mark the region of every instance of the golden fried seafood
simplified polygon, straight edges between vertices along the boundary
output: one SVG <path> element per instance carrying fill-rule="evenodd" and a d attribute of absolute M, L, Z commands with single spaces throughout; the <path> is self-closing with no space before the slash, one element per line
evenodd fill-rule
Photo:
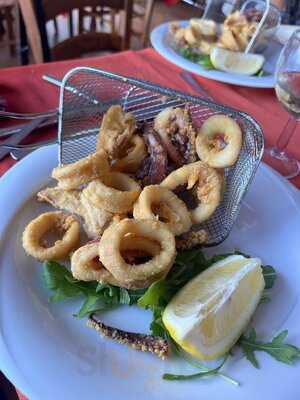
<path fill-rule="evenodd" d="M 251 38 L 255 32 L 257 28 L 257 21 L 249 21 L 246 15 L 241 13 L 240 11 L 236 11 L 228 16 L 225 20 L 222 29 L 222 33 L 219 41 L 219 45 L 230 50 L 243 52 L 247 46 Z"/>
<path fill-rule="evenodd" d="M 206 39 L 207 40 L 214 40 L 216 36 L 217 32 L 217 26 L 215 22 L 216 21 L 211 20 L 195 18 L 191 18 L 189 22 L 190 22 L 190 26 L 191 26 L 198 30 L 202 37 Z"/>
<path fill-rule="evenodd" d="M 149 254 L 153 256 L 158 254 L 161 248 L 158 242 L 152 240 L 145 237 L 140 237 L 134 234 L 129 234 L 124 236 L 121 242 L 120 246 L 121 252 L 124 258 L 130 258 L 134 259 L 136 257 L 144 257 Z"/>
<path fill-rule="evenodd" d="M 146 287 L 155 281 L 164 277 L 170 269 L 174 261 L 176 253 L 174 236 L 170 231 L 165 224 L 159 221 L 147 220 L 124 219 L 118 223 L 112 225 L 106 229 L 101 238 L 99 248 L 99 254 L 100 260 L 107 269 L 120 281 L 124 282 L 128 285 Z M 133 265 L 125 261 L 122 255 L 122 242 L 127 235 L 131 235 L 134 243 L 136 237 L 140 237 L 157 242 L 160 246 L 160 250 L 158 254 L 154 254 L 151 260 L 137 265 Z"/>
<path fill-rule="evenodd" d="M 62 212 L 49 212 L 42 214 L 30 222 L 26 227 L 23 233 L 23 246 L 26 252 L 33 257 L 41 261 L 61 259 L 69 255 L 70 252 L 79 245 L 80 235 L 80 224 L 74 216 L 66 214 Z M 55 231 L 63 234 L 62 238 L 58 240 L 51 246 L 47 247 L 45 236 L 45 234 Z"/>
<path fill-rule="evenodd" d="M 109 170 L 109 165 L 107 155 L 104 150 L 100 150 L 74 163 L 69 164 L 57 167 L 53 169 L 52 173 L 52 177 L 58 181 L 58 186 L 66 190 L 75 189 L 93 180 L 106 174 Z"/>
<path fill-rule="evenodd" d="M 126 213 L 132 211 L 133 205 L 140 193 L 141 189 L 137 182 L 126 174 L 117 172 L 113 172 L 108 174 L 100 180 L 93 180 L 83 191 L 83 195 L 87 197 L 96 207 L 99 207 L 113 213 Z"/>
<path fill-rule="evenodd" d="M 209 237 L 208 232 L 204 229 L 202 229 L 198 231 L 192 231 L 188 233 L 181 238 L 176 239 L 176 248 L 181 250 L 190 249 L 204 244 L 207 243 Z"/>
<path fill-rule="evenodd" d="M 188 108 L 175 108 L 169 107 L 160 112 L 156 117 L 154 121 L 154 129 L 159 135 L 168 155 L 177 166 L 181 166 L 186 162 L 184 161 L 192 162 L 196 160 L 196 154 L 195 145 L 196 133 L 191 120 Z"/>
<path fill-rule="evenodd" d="M 82 214 L 82 206 L 80 198 L 81 196 L 81 190 L 65 190 L 58 186 L 54 187 L 49 187 L 44 189 L 37 193 L 37 197 L 38 201 L 42 202 L 46 202 L 52 205 L 53 207 L 61 209 L 80 215 Z"/>
<path fill-rule="evenodd" d="M 65 190 L 57 186 L 44 189 L 37 194 L 38 201 L 45 201 L 51 204 L 53 207 L 71 212 L 81 216 L 84 221 L 83 227 L 89 238 L 96 238 L 100 236 L 108 225 L 112 222 L 114 215 L 111 213 L 99 207 L 95 207 L 87 197 L 83 196 L 81 190 Z"/>
<path fill-rule="evenodd" d="M 100 237 L 103 232 L 109 224 L 113 222 L 114 214 L 105 210 L 105 209 L 97 207 L 90 201 L 90 199 L 82 194 L 80 198 L 82 206 L 82 211 L 81 215 L 84 221 L 83 227 L 85 230 L 89 238 L 96 238 Z"/>
<path fill-rule="evenodd" d="M 182 27 L 177 23 L 170 23 L 170 32 L 174 38 L 175 42 L 180 46 L 188 46 L 202 51 L 206 54 L 209 54 L 209 47 L 206 48 L 206 52 L 203 44 L 204 42 L 210 45 L 214 45 L 216 40 L 216 23 L 211 20 L 198 19 L 194 18 L 189 21 L 189 25 Z"/>
<path fill-rule="evenodd" d="M 157 336 L 142 334 L 141 333 L 129 332 L 113 327 L 107 325 L 90 315 L 87 322 L 87 326 L 94 329 L 102 336 L 116 341 L 121 344 L 125 344 L 134 349 L 145 352 L 149 352 L 154 354 L 163 359 L 168 355 L 169 347 L 168 340 L 161 338 Z"/>
<path fill-rule="evenodd" d="M 103 117 L 99 132 L 97 144 L 97 150 L 104 149 L 112 159 L 118 158 L 124 147 L 128 145 L 136 129 L 136 124 L 135 119 L 133 115 L 129 113 L 125 113 L 122 109 L 120 105 L 115 105 L 110 107 Z"/>
<path fill-rule="evenodd" d="M 84 281 L 95 281 L 128 288 L 133 288 L 133 286 L 122 281 L 118 281 L 102 264 L 99 259 L 99 240 L 94 240 L 81 247 L 74 252 L 71 258 L 71 270 L 74 277 L 76 279 Z M 121 247 L 122 255 L 126 260 L 129 259 L 133 261 L 137 259 L 145 257 L 149 254 L 158 254 L 160 250 L 160 246 L 157 243 L 146 238 L 134 237 L 127 236 L 122 240 Z M 140 286 L 135 287 L 140 289 Z"/>
<path fill-rule="evenodd" d="M 192 224 L 190 214 L 184 202 L 176 196 L 173 192 L 166 188 L 158 185 L 149 185 L 144 188 L 133 208 L 133 215 L 135 219 L 147 219 L 160 220 L 166 223 L 168 227 L 174 235 L 179 235 L 189 230 Z"/>
<path fill-rule="evenodd" d="M 223 168 L 231 166 L 237 161 L 242 145 L 242 132 L 238 124 L 231 118 L 225 115 L 215 115 L 208 118 L 203 124 L 196 139 L 196 148 L 199 158 L 212 167 L 217 168 Z"/>
<path fill-rule="evenodd" d="M 136 172 L 139 168 L 142 162 L 147 155 L 147 150 L 143 138 L 138 135 L 134 135 L 131 140 L 128 148 L 125 155 L 118 159 L 114 160 L 112 166 L 112 170 L 122 172 L 132 173 Z"/>
<path fill-rule="evenodd" d="M 213 213 L 219 204 L 221 199 L 221 180 L 217 172 L 207 164 L 201 161 L 199 161 L 194 163 L 188 164 L 174 171 L 165 178 L 160 185 L 174 191 L 178 186 L 186 185 L 188 190 L 195 187 L 197 196 L 199 203 L 195 209 L 190 210 L 192 223 L 200 223 L 208 219 Z"/>
<path fill-rule="evenodd" d="M 97 281 L 107 283 L 114 285 L 118 285 L 117 281 L 114 277 L 102 264 L 99 259 L 99 241 L 92 241 L 81 247 L 74 252 L 71 258 L 71 271 L 75 279 L 86 281 Z"/>

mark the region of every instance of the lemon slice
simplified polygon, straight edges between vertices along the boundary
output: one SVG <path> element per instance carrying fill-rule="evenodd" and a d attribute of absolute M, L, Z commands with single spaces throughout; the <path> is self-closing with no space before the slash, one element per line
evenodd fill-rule
<path fill-rule="evenodd" d="M 186 351 L 196 357 L 203 360 L 212 360 L 225 354 L 234 344 L 245 329 L 259 302 L 264 288 L 264 281 L 260 260 L 256 258 L 246 258 L 240 255 L 232 255 L 216 263 L 186 284 L 173 298 L 164 311 L 162 319 L 172 338 Z"/>
<path fill-rule="evenodd" d="M 253 53 L 246 54 L 225 49 L 217 47 L 213 47 L 210 53 L 210 58 L 212 63 L 215 68 L 222 71 L 240 74 L 247 75 L 253 75 L 259 71 L 262 67 L 265 61 L 264 56 L 257 54 L 251 54 Z"/>

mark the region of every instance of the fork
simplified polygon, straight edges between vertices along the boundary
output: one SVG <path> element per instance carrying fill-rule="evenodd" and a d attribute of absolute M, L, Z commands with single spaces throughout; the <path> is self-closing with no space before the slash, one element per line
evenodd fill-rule
<path fill-rule="evenodd" d="M 9 150 L 11 147 L 16 146 L 25 138 L 35 129 L 39 127 L 41 123 L 45 122 L 45 117 L 41 117 L 34 119 L 28 124 L 23 128 L 17 136 L 10 137 L 4 141 L 0 144 L 0 160 L 6 156 L 10 151 Z"/>

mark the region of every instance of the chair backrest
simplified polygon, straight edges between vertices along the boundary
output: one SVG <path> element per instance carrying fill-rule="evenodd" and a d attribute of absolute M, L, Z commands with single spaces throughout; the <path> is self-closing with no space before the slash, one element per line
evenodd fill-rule
<path fill-rule="evenodd" d="M 30 45 L 31 45 L 35 62 L 41 62 L 40 51 L 42 47 L 42 61 L 59 60 L 73 58 L 77 58 L 86 53 L 98 51 L 117 51 L 129 48 L 132 16 L 133 0 L 41 0 L 19 0 L 20 5 L 25 24 Z M 73 10 L 79 9 L 79 19 L 83 15 L 82 11 L 88 7 L 94 9 L 106 7 L 115 12 L 123 11 L 125 23 L 123 34 L 118 34 L 115 32 L 98 32 L 94 31 L 82 33 L 80 28 L 79 33 L 74 36 L 73 19 Z M 69 29 L 70 37 L 63 41 L 56 44 L 50 50 L 45 24 L 52 19 L 56 23 L 56 17 L 62 14 L 68 14 Z M 82 26 L 82 20 L 78 23 Z M 35 16 L 33 21 L 32 13 Z M 30 13 L 27 11 L 31 9 Z"/>

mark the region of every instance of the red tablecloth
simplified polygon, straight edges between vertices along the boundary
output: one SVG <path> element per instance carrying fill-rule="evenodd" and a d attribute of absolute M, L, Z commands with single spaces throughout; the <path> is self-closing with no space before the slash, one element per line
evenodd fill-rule
<path fill-rule="evenodd" d="M 152 49 L 148 49 L 137 52 L 129 51 L 109 56 L 78 60 L 4 69 L 0 70 L 0 96 L 7 98 L 9 110 L 24 112 L 41 111 L 57 107 L 58 103 L 58 89 L 47 83 L 41 79 L 43 74 L 50 74 L 60 78 L 71 68 L 77 66 L 89 66 L 101 68 L 106 70 L 155 82 L 191 93 L 196 94 L 179 76 L 180 69 L 166 61 Z M 288 116 L 278 102 L 272 89 L 254 89 L 224 84 L 212 81 L 199 77 L 198 79 L 201 84 L 217 101 L 247 112 L 261 124 L 264 130 L 267 145 L 276 141 L 287 121 Z M 289 143 L 288 150 L 300 160 L 300 125 Z M 0 164 L 0 176 L 15 162 L 7 156 Z M 300 177 L 292 180 L 300 189 Z M 52 133 L 47 133 L 43 136 L 48 136 Z"/>

